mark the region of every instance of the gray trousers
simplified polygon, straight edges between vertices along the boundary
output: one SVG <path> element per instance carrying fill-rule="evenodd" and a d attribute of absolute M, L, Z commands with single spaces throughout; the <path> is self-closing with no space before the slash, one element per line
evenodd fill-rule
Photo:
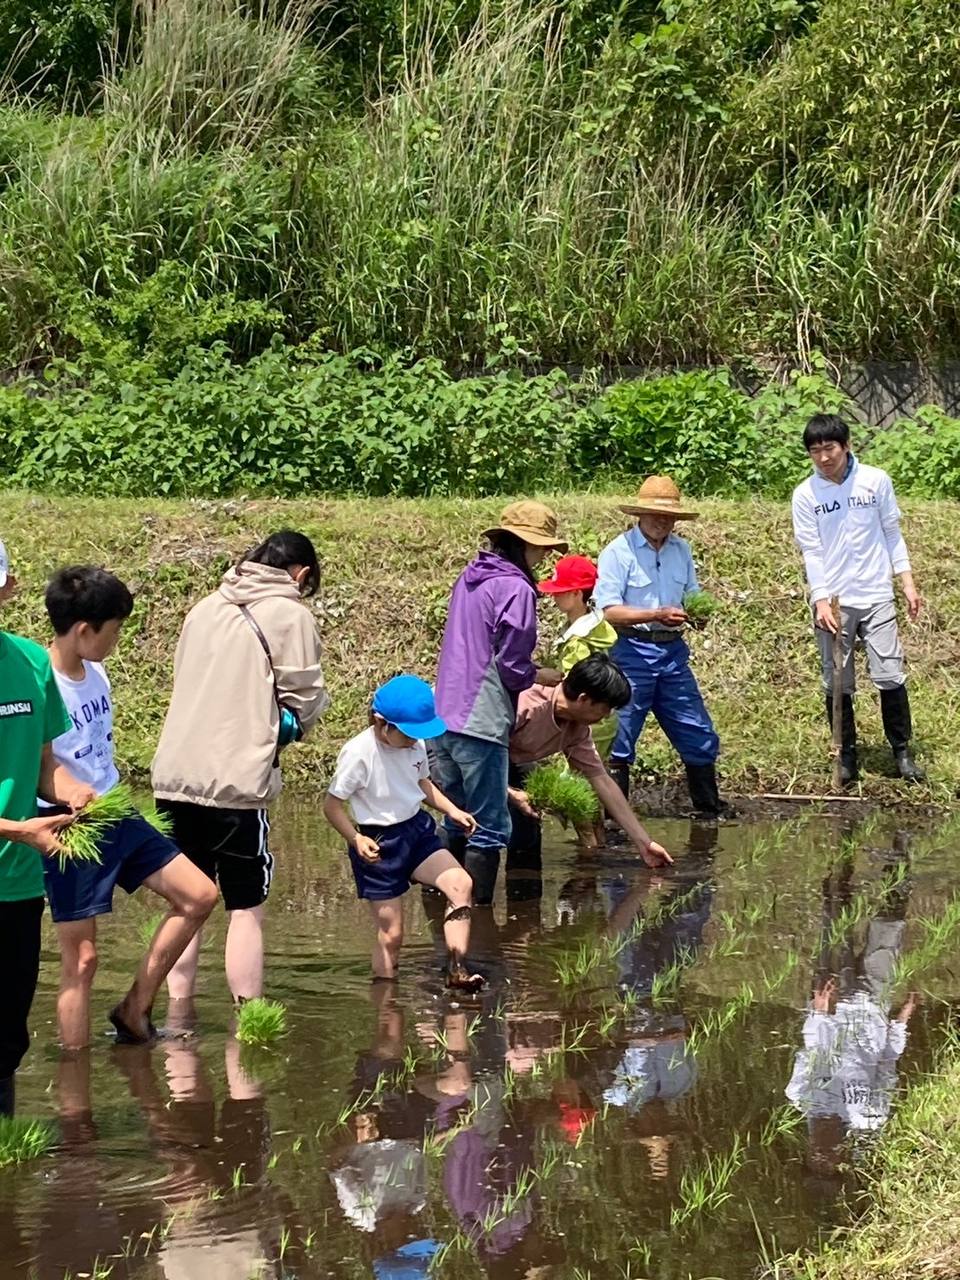
<path fill-rule="evenodd" d="M 905 683 L 904 659 L 897 626 L 895 604 L 893 600 L 865 608 L 841 607 L 841 626 L 843 641 L 842 689 L 844 694 L 852 694 L 856 688 L 854 661 L 855 642 L 860 641 L 866 650 L 870 678 L 878 689 L 893 689 Z M 832 691 L 833 672 L 832 635 L 823 628 L 814 628 L 820 653 L 823 684 L 826 691 Z"/>

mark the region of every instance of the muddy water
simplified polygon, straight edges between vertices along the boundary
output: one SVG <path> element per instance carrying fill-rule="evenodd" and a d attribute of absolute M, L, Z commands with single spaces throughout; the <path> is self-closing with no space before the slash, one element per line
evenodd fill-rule
<path fill-rule="evenodd" d="M 958 994 L 948 946 L 931 947 L 929 925 L 959 885 L 958 828 L 904 831 L 885 819 L 852 828 L 830 819 L 709 828 L 659 823 L 678 860 L 673 874 L 657 877 L 616 853 L 586 860 L 558 827 L 549 829 L 543 871 L 519 870 L 476 930 L 475 959 L 490 981 L 484 998 L 460 1006 L 441 991 L 436 904 L 412 892 L 401 981 L 396 990 L 368 983 L 368 921 L 355 899 L 345 859 L 311 808 L 287 805 L 274 823 L 277 874 L 269 914 L 269 993 L 288 1004 L 289 1034 L 274 1051 L 242 1051 L 233 1038 L 221 964 L 223 915 L 208 930 L 194 1036 L 167 1039 L 149 1050 L 115 1048 L 104 1033 L 89 1054 L 62 1062 L 54 1046 L 55 942 L 48 930 L 33 1047 L 20 1079 L 20 1111 L 55 1121 L 60 1144 L 44 1159 L 0 1174 L 0 1272 L 4 1278 L 106 1275 L 143 1280 L 249 1280 L 253 1277 L 371 1277 L 410 1280 L 429 1273 L 461 1277 L 750 1277 L 765 1256 L 809 1244 L 843 1214 L 839 1199 L 906 1087 L 931 1064 L 948 1003 Z M 125 984 L 154 904 L 135 897 L 104 923 L 95 1024 Z M 897 983 L 893 966 L 913 956 L 914 974 Z"/>

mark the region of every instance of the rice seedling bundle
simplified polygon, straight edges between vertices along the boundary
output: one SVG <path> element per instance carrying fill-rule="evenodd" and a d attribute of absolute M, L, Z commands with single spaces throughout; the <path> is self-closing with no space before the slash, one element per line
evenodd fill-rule
<path fill-rule="evenodd" d="M 71 825 L 65 828 L 60 836 L 61 850 L 58 856 L 61 868 L 70 860 L 100 862 L 99 845 L 113 825 L 124 818 L 141 813 L 127 784 L 119 783 L 110 790 L 98 797 L 85 808 Z M 142 816 L 164 835 L 172 834 L 172 823 L 167 815 L 159 812 L 153 804 L 142 810 Z"/>
<path fill-rule="evenodd" d="M 549 811 L 576 825 L 585 825 L 594 821 L 599 815 L 599 803 L 593 789 L 585 778 L 569 770 L 564 763 L 547 763 L 533 770 L 526 779 L 524 788 L 533 806 L 539 810 Z"/>
<path fill-rule="evenodd" d="M 706 590 L 688 591 L 683 598 L 683 607 L 690 619 L 696 621 L 705 621 L 714 615 L 721 607 L 720 602 L 714 594 Z"/>
<path fill-rule="evenodd" d="M 54 1132 L 52 1126 L 47 1123 L 22 1117 L 5 1117 L 0 1117 L 0 1168 L 19 1163 L 35 1158 L 43 1154 L 54 1144 Z"/>
<path fill-rule="evenodd" d="M 259 1046 L 269 1045 L 286 1032 L 286 1010 L 282 1003 L 259 997 L 248 1000 L 241 1006 L 237 1015 L 236 1039 L 244 1044 Z"/>

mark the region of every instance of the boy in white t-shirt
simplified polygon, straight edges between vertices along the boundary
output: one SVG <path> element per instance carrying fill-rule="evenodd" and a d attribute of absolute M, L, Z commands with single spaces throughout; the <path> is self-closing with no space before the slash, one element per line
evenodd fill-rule
<path fill-rule="evenodd" d="M 147 1043 L 157 1034 L 150 1018 L 153 1001 L 167 973 L 217 902 L 215 885 L 144 818 L 133 815 L 114 824 L 99 846 L 100 862 L 45 859 L 45 885 L 61 951 L 61 977 L 57 1008 L 60 1039 L 65 1049 L 79 1049 L 90 1043 L 89 1001 L 97 961 L 95 917 L 111 912 L 114 887 L 118 884 L 129 894 L 144 884 L 166 900 L 170 908 L 157 930 L 127 996 L 109 1013 L 120 1043 Z M 120 781 L 113 754 L 112 693 L 103 662 L 116 646 L 122 625 L 133 609 L 133 598 L 125 584 L 102 568 L 77 566 L 58 571 L 47 586 L 45 602 L 55 636 L 50 648 L 51 663 L 72 727 L 51 743 L 55 760 L 101 796 Z"/>
<path fill-rule="evenodd" d="M 483 978 L 467 973 L 464 960 L 469 946 L 473 882 L 442 843 L 432 818 L 422 808 L 424 801 L 471 836 L 477 827 L 474 817 L 456 806 L 431 782 L 424 739 L 439 737 L 447 728 L 436 712 L 432 689 L 413 675 L 399 675 L 379 688 L 374 695 L 370 726 L 342 747 L 324 805 L 324 816 L 346 841 L 359 897 L 368 901 L 378 931 L 372 958 L 375 980 L 394 981 L 403 937 L 403 895 L 414 881 L 439 889 L 450 903 L 444 917 L 444 933 L 449 955 L 447 984 L 460 989 L 477 989 Z"/>

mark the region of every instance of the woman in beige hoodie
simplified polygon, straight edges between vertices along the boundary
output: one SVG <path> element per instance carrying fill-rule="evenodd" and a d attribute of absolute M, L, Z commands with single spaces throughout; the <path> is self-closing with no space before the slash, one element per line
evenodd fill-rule
<path fill-rule="evenodd" d="M 195 605 L 185 620 L 175 655 L 173 694 L 152 766 L 152 784 L 159 808 L 172 817 L 175 839 L 182 851 L 219 885 L 229 917 L 225 957 L 227 981 L 237 1003 L 263 994 L 263 912 L 272 877 L 273 859 L 268 847 L 268 809 L 281 790 L 280 748 L 307 733 L 329 704 L 320 664 L 320 639 L 312 616 L 300 598 L 317 592 L 320 568 L 312 542 L 299 532 L 283 531 L 272 535 L 226 573 L 218 589 Z M 168 986 L 171 999 L 192 998 L 201 943 L 199 933 L 170 972 Z"/>

